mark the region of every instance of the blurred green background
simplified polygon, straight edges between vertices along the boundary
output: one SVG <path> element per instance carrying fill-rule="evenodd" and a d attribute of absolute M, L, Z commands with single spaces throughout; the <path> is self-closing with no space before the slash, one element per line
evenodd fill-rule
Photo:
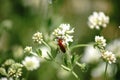
<path fill-rule="evenodd" d="M 98 30 L 92 30 L 87 26 L 88 16 L 90 15 L 95 11 L 102 11 L 107 15 L 110 17 L 110 22 L 107 28 L 103 29 L 101 35 L 103 35 L 108 41 L 109 42 L 117 38 L 120 38 L 120 28 L 117 26 L 120 26 L 120 0 L 0 0 L 0 64 L 8 58 L 12 58 L 19 62 L 21 59 L 15 57 L 14 53 L 20 53 L 26 45 L 33 45 L 33 43 L 31 37 L 35 32 L 40 31 L 44 33 L 44 35 L 49 34 L 57 27 L 62 23 L 70 23 L 71 27 L 75 27 L 74 40 L 73 44 L 72 45 L 80 43 L 88 43 L 94 41 L 94 36 L 98 34 Z M 30 76 L 28 80 L 76 80 L 76 78 L 70 74 L 60 69 L 57 68 L 55 64 L 48 62 L 42 62 L 41 65 L 39 69 L 29 73 Z M 87 72 L 81 72 L 81 70 L 77 67 L 76 66 L 75 70 L 82 80 L 97 80 L 91 78 L 90 74 L 91 68 L 91 67 L 96 65 L 91 65 L 90 69 L 89 68 Z M 80 48 L 82 49 L 75 49 L 76 53 L 80 55 L 83 54 L 84 48 Z M 118 75 L 120 70 L 118 69 L 114 79 L 111 80 L 119 80 L 120 78 Z M 101 79 L 97 79 L 98 80 L 103 80 Z"/>

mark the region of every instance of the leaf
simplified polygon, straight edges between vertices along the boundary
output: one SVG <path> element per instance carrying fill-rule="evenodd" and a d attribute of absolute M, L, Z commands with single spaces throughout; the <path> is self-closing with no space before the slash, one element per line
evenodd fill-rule
<path fill-rule="evenodd" d="M 68 65 L 68 63 L 66 57 L 64 57 L 63 59 L 64 61 L 64 63 L 67 67 Z"/>
<path fill-rule="evenodd" d="M 58 48 L 56 49 L 51 49 L 52 53 L 51 53 L 54 59 L 58 53 L 59 49 Z"/>
<path fill-rule="evenodd" d="M 48 55 L 50 59 L 54 59 L 53 58 L 47 51 L 47 55 Z"/>
<path fill-rule="evenodd" d="M 37 49 L 36 52 L 38 55 L 38 56 L 42 56 L 42 52 L 41 49 Z"/>
<path fill-rule="evenodd" d="M 44 59 L 48 61 L 52 61 L 53 60 L 45 57 Z"/>
<path fill-rule="evenodd" d="M 71 64 L 74 64 L 75 60 L 75 55 L 73 55 L 71 59 Z"/>

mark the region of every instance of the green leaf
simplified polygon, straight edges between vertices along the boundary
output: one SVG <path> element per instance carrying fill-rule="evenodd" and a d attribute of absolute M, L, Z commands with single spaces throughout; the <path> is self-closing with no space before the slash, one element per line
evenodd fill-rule
<path fill-rule="evenodd" d="M 42 56 L 42 52 L 41 49 L 37 49 L 36 52 L 38 55 L 38 56 Z"/>
<path fill-rule="evenodd" d="M 64 61 L 64 63 L 67 67 L 68 65 L 67 58 L 65 57 L 63 59 Z"/>
<path fill-rule="evenodd" d="M 71 64 L 74 64 L 75 59 L 75 55 L 72 55 L 71 62 Z"/>
<path fill-rule="evenodd" d="M 45 57 L 44 59 L 48 61 L 52 61 L 53 60 Z"/>
<path fill-rule="evenodd" d="M 57 49 L 53 49 L 52 47 L 51 52 L 53 53 L 51 53 L 53 57 L 54 58 L 55 58 L 59 50 L 57 47 Z"/>
<path fill-rule="evenodd" d="M 53 58 L 47 51 L 47 55 L 48 55 L 50 59 L 54 59 Z"/>

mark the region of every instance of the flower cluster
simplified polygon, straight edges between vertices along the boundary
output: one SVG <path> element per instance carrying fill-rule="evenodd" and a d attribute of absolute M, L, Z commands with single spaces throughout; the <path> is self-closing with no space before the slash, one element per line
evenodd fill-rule
<path fill-rule="evenodd" d="M 102 58 L 110 64 L 113 63 L 117 62 L 116 61 L 115 55 L 111 52 L 110 51 L 106 51 L 102 53 Z"/>
<path fill-rule="evenodd" d="M 69 35 L 74 32 L 74 28 L 70 29 L 70 24 L 62 24 L 58 27 L 60 28 L 55 29 L 53 33 L 53 34 L 57 40 L 60 39 L 64 40 L 63 41 L 63 44 L 65 44 L 69 45 L 68 42 L 73 42 L 73 38 L 72 40 L 73 36 Z"/>
<path fill-rule="evenodd" d="M 99 49 L 102 54 L 101 55 L 102 59 L 106 61 L 111 64 L 111 63 L 115 63 L 116 62 L 116 58 L 114 54 L 112 52 L 108 51 L 105 50 L 106 45 L 106 41 L 103 36 L 95 36 L 95 47 L 97 47 Z"/>
<path fill-rule="evenodd" d="M 38 69 L 40 65 L 40 59 L 36 56 L 38 56 L 37 51 L 37 50 L 36 48 L 36 52 L 34 52 L 32 46 L 26 46 L 24 50 L 24 53 L 29 53 L 33 55 L 34 56 L 26 56 L 24 60 L 22 62 L 23 66 L 29 71 L 32 71 Z M 43 37 L 43 36 L 41 32 L 35 32 L 37 33 L 33 34 L 32 38 L 34 43 L 41 44 L 43 42 L 44 44 Z"/>
<path fill-rule="evenodd" d="M 109 17 L 107 16 L 102 12 L 93 12 L 93 14 L 89 16 L 88 20 L 88 24 L 91 29 L 97 28 L 95 29 L 100 29 L 100 27 L 101 27 L 105 28 L 109 22 Z"/>
<path fill-rule="evenodd" d="M 28 53 L 32 52 L 32 47 L 30 46 L 26 46 L 24 50 L 24 53 Z"/>
<path fill-rule="evenodd" d="M 31 71 L 36 69 L 39 68 L 40 64 L 40 59 L 39 58 L 34 56 L 30 57 L 27 56 L 23 62 L 22 60 L 23 65 L 27 68 L 26 69 Z"/>
<path fill-rule="evenodd" d="M 43 37 L 42 33 L 38 32 L 34 34 L 32 38 L 35 43 L 41 44 L 43 40 Z"/>
<path fill-rule="evenodd" d="M 95 36 L 95 47 L 97 47 L 101 49 L 105 49 L 104 48 L 106 45 L 106 41 L 103 36 Z"/>
<path fill-rule="evenodd" d="M 10 68 L 9 67 L 8 72 L 9 76 L 17 77 L 17 78 L 21 76 L 22 74 L 22 69 L 23 65 L 18 63 L 14 63 L 16 64 L 12 64 Z"/>
<path fill-rule="evenodd" d="M 19 63 L 17 63 L 13 60 L 11 59 L 9 59 L 5 61 L 2 65 L 2 67 L 0 67 L 0 74 L 4 76 L 14 78 L 12 77 L 16 78 L 20 78 L 18 77 L 22 76 L 22 69 L 23 65 Z"/>

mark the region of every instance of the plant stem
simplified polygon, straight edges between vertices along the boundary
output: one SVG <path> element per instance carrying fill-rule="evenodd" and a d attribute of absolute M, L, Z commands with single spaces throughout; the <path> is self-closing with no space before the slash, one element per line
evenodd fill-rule
<path fill-rule="evenodd" d="M 105 79 L 103 80 L 107 80 L 107 72 L 108 62 L 106 62 L 105 71 L 104 77 Z"/>
<path fill-rule="evenodd" d="M 44 45 L 48 47 L 50 50 L 51 53 L 51 48 L 50 47 L 46 42 L 42 41 Z"/>
<path fill-rule="evenodd" d="M 73 75 L 74 75 L 76 79 L 80 80 L 80 79 L 77 74 L 73 71 L 71 71 Z"/>
<path fill-rule="evenodd" d="M 50 51 L 48 51 L 48 55 L 52 60 L 53 58 L 53 57 L 51 53 L 51 48 L 46 42 L 42 41 L 44 45 L 48 47 Z"/>
<path fill-rule="evenodd" d="M 62 68 L 67 71 L 71 72 L 76 79 L 79 80 L 80 80 L 80 79 L 76 73 L 71 69 L 63 65 L 61 65 Z"/>
<path fill-rule="evenodd" d="M 73 46 L 69 49 L 71 50 L 76 48 L 81 47 L 92 46 L 89 44 L 80 44 Z"/>

